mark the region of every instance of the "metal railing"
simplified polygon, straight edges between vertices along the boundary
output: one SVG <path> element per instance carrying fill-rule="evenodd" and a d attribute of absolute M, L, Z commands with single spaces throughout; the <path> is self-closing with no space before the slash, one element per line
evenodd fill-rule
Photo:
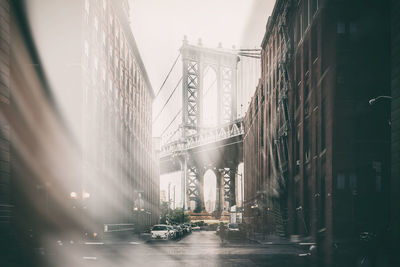
<path fill-rule="evenodd" d="M 104 224 L 104 233 L 117 232 L 128 231 L 132 231 L 136 228 L 134 228 L 134 224 Z"/>
<path fill-rule="evenodd" d="M 207 129 L 202 129 L 196 134 L 186 137 L 186 139 L 182 139 L 175 141 L 162 145 L 161 150 L 160 156 L 163 157 L 170 155 L 177 152 L 181 152 L 192 149 L 196 147 L 217 142 L 234 137 L 239 136 L 244 134 L 243 119 L 241 118 L 219 127 Z"/>

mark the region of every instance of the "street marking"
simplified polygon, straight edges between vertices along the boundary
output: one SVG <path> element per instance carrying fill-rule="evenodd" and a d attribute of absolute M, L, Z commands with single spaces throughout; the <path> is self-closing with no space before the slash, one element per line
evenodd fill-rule
<path fill-rule="evenodd" d="M 316 245 L 316 243 L 299 243 L 299 245 L 301 245 L 305 246 L 310 245 L 311 246 L 312 245 Z"/>
<path fill-rule="evenodd" d="M 303 257 L 312 255 L 309 253 L 301 253 L 303 254 L 298 254 L 298 256 Z"/>
<path fill-rule="evenodd" d="M 104 245 L 104 243 L 102 242 L 85 242 L 86 245 Z"/>
<path fill-rule="evenodd" d="M 137 245 L 142 243 L 136 242 L 128 242 L 131 244 Z"/>
<path fill-rule="evenodd" d="M 86 260 L 97 260 L 97 257 L 91 256 L 84 256 L 83 259 Z"/>

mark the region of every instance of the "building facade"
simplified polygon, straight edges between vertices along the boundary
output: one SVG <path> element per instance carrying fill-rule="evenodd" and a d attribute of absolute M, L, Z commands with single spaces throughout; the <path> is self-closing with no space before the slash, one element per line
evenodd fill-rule
<path fill-rule="evenodd" d="M 390 225 L 392 238 L 391 243 L 391 247 L 393 250 L 393 255 L 396 254 L 397 245 L 397 241 L 400 237 L 400 185 L 398 177 L 400 177 L 400 19 L 398 15 L 400 11 L 400 1 L 391 1 L 391 67 L 392 65 L 391 74 L 391 94 L 392 98 L 391 103 L 391 162 L 392 166 L 391 179 L 391 221 Z M 397 256 L 397 262 L 400 262 L 400 256 Z"/>
<path fill-rule="evenodd" d="M 91 193 L 87 200 L 87 209 L 95 216 L 100 216 L 104 224 L 113 224 L 132 223 L 142 227 L 152 225 L 158 222 L 159 196 L 159 185 L 158 162 L 153 144 L 152 133 L 152 102 L 155 97 L 129 24 L 129 8 L 128 1 L 97 1 L 85 0 L 83 13 L 82 62 L 83 116 L 83 157 L 84 167 L 82 171 L 83 177 L 81 186 L 82 194 Z"/>
<path fill-rule="evenodd" d="M 262 72 L 260 82 L 246 116 L 245 123 L 244 158 L 249 162 L 245 166 L 245 216 L 247 220 L 260 213 L 257 231 L 263 231 L 269 234 L 304 236 L 316 242 L 328 262 L 333 258 L 332 245 L 357 238 L 361 231 L 371 231 L 385 236 L 384 232 L 388 221 L 390 165 L 390 143 L 389 106 L 381 101 L 369 106 L 369 100 L 378 96 L 390 94 L 389 34 L 388 3 L 371 1 L 357 2 L 321 0 L 283 1 L 278 0 L 266 27 L 266 31 L 262 44 Z"/>
<path fill-rule="evenodd" d="M 11 164 L 10 149 L 10 130 L 9 125 L 3 116 L 0 116 L 0 242 L 2 242 L 4 238 L 10 234 L 11 219 L 13 206 L 12 206 L 10 194 Z M 9 110 L 10 98 L 10 13 L 9 1 L 2 0 L 0 3 L 0 19 L 2 22 L 0 25 L 0 100 L 1 110 L 4 111 Z"/>
<path fill-rule="evenodd" d="M 30 230 L 37 239 L 50 232 L 60 235 L 78 229 L 77 233 L 99 234 L 123 224 L 129 229 L 142 229 L 159 221 L 159 184 L 158 155 L 152 139 L 152 104 L 154 94 L 130 27 L 128 1 L 97 1 L 87 0 L 66 2 L 45 0 L 36 5 L 22 1 L 1 1 L 0 10 L 2 21 L 8 22 L 8 13 L 11 8 L 12 27 L 5 23 L 1 23 L 1 117 L 1 162 L 0 193 L 1 233 L 8 219 L 3 214 L 12 214 L 9 209 L 15 207 L 15 218 L 10 218 L 12 226 L 20 235 L 20 240 L 26 238 Z M 12 35 L 13 45 L 11 50 L 12 56 L 8 53 L 10 45 L 6 33 Z M 14 68 L 13 77 L 8 78 L 9 66 Z M 16 151 L 10 157 L 11 147 Z M 23 26 L 30 25 L 30 31 Z"/>

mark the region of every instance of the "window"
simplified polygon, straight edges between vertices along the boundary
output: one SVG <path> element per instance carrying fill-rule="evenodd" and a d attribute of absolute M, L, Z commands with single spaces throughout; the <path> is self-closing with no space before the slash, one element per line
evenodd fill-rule
<path fill-rule="evenodd" d="M 85 0 L 85 10 L 89 15 L 90 9 L 89 0 Z"/>
<path fill-rule="evenodd" d="M 302 16 L 299 16 L 299 34 L 300 32 L 299 37 L 299 42 L 302 40 L 303 36 L 303 21 Z"/>
<path fill-rule="evenodd" d="M 346 29 L 345 24 L 344 22 L 338 22 L 337 25 L 337 33 L 340 34 L 344 34 L 346 33 Z"/>
<path fill-rule="evenodd" d="M 98 19 L 96 15 L 94 18 L 94 26 L 96 33 L 98 30 Z"/>
<path fill-rule="evenodd" d="M 377 177 L 376 175 L 376 190 L 377 192 L 381 192 L 382 188 L 382 176 L 378 175 Z"/>
<path fill-rule="evenodd" d="M 321 150 L 324 150 L 326 146 L 326 113 L 325 100 L 321 105 Z"/>
<path fill-rule="evenodd" d="M 311 152 L 310 146 L 311 142 L 310 141 L 311 137 L 309 131 L 309 125 L 307 122 L 304 127 L 304 138 L 303 142 L 304 150 L 304 158 L 306 163 L 310 162 L 310 157 L 311 155 L 310 150 Z"/>
<path fill-rule="evenodd" d="M 304 29 L 303 27 L 303 32 L 305 31 L 310 23 L 309 12 L 309 1 L 311 0 L 305 0 L 304 3 L 304 8 L 303 6 L 304 10 L 303 13 L 304 19 L 303 18 L 304 26 L 303 24 Z"/>
<path fill-rule="evenodd" d="M 315 25 L 312 27 L 311 36 L 311 57 L 312 63 L 314 63 L 318 56 L 318 44 L 317 31 L 317 27 Z"/>
<path fill-rule="evenodd" d="M 300 54 L 299 52 L 296 58 L 296 70 L 295 68 L 296 74 L 296 81 L 298 84 L 301 80 L 301 67 L 300 62 L 301 64 L 300 58 Z"/>
<path fill-rule="evenodd" d="M 357 24 L 353 22 L 351 22 L 349 26 L 349 30 L 350 34 L 355 34 L 357 31 Z"/>
<path fill-rule="evenodd" d="M 109 88 L 109 92 L 112 92 L 112 80 L 110 79 L 108 80 Z"/>
<path fill-rule="evenodd" d="M 296 170 L 296 174 L 298 174 L 300 170 L 300 137 L 299 130 L 301 129 L 297 128 L 297 132 L 295 144 L 296 156 L 296 160 L 295 164 L 296 164 L 295 168 Z"/>
<path fill-rule="evenodd" d="M 87 57 L 89 54 L 89 45 L 87 41 L 85 39 L 84 44 L 84 52 Z"/>
<path fill-rule="evenodd" d="M 307 75 L 309 75 L 309 49 L 308 40 L 305 40 L 303 47 L 304 51 L 303 56 L 304 67 L 303 65 L 304 72 L 304 74 L 307 78 Z"/>
<path fill-rule="evenodd" d="M 304 97 L 305 101 L 308 101 L 309 95 L 310 92 L 308 83 L 305 83 L 304 86 Z"/>
<path fill-rule="evenodd" d="M 315 143 L 314 156 L 318 156 L 318 132 L 319 128 L 318 127 L 319 125 L 317 120 L 316 120 L 314 128 Z"/>
<path fill-rule="evenodd" d="M 300 86 L 296 86 L 295 95 L 296 99 L 295 99 L 296 101 L 295 106 L 296 104 L 296 109 L 299 109 L 300 105 L 301 98 L 300 97 Z"/>
<path fill-rule="evenodd" d="M 98 60 L 97 56 L 94 56 L 93 61 L 93 63 L 95 71 L 97 71 L 98 67 Z"/>
<path fill-rule="evenodd" d="M 357 176 L 355 174 L 351 174 L 349 178 L 349 185 L 351 189 L 356 189 L 357 187 Z"/>
<path fill-rule="evenodd" d="M 337 69 L 337 82 L 339 85 L 343 85 L 345 82 L 345 72 L 343 67 L 341 66 L 340 65 Z"/>
<path fill-rule="evenodd" d="M 345 189 L 345 175 L 341 173 L 340 172 L 337 176 L 337 189 L 341 190 L 344 189 Z"/>
<path fill-rule="evenodd" d="M 315 14 L 317 11 L 319 7 L 319 1 L 317 0 L 310 0 L 312 1 L 311 8 L 312 15 L 316 15 Z"/>

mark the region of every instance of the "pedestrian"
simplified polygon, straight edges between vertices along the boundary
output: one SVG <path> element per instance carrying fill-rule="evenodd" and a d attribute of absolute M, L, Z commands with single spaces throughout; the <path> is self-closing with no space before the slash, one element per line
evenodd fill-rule
<path fill-rule="evenodd" d="M 225 243 L 226 235 L 226 227 L 223 222 L 220 222 L 219 232 L 220 238 L 222 243 Z"/>

